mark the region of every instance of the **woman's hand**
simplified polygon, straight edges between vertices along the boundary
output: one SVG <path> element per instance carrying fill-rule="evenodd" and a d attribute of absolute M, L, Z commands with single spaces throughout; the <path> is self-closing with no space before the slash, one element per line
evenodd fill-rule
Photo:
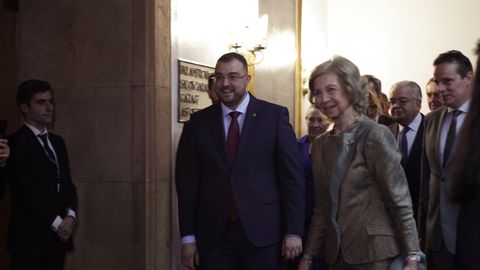
<path fill-rule="evenodd" d="M 404 265 L 404 270 L 417 270 L 418 268 L 418 262 L 414 260 L 407 260 L 405 266 Z"/>
<path fill-rule="evenodd" d="M 312 260 L 311 256 L 307 255 L 304 255 L 301 259 L 299 263 L 298 270 L 309 270 L 311 268 Z"/>

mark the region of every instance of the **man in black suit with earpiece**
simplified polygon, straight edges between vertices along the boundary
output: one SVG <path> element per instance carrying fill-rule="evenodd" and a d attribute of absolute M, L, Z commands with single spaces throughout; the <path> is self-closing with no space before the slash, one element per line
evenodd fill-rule
<path fill-rule="evenodd" d="M 54 117 L 54 98 L 53 91 L 48 82 L 37 80 L 29 80 L 24 82 L 19 86 L 17 94 L 17 105 L 24 118 L 24 124 L 14 133 L 8 137 L 11 153 L 7 166 L 11 174 L 10 183 L 12 202 L 12 213 L 7 245 L 8 250 L 12 257 L 12 269 L 17 270 L 29 269 L 54 270 L 63 270 L 66 252 L 73 249 L 72 235 L 76 224 L 77 198 L 76 188 L 71 179 L 69 165 L 65 143 L 61 137 L 48 131 Z"/>

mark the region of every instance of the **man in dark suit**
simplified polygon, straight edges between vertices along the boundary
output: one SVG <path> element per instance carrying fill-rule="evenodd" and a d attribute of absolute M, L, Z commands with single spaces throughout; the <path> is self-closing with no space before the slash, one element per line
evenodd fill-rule
<path fill-rule="evenodd" d="M 69 165 L 65 143 L 61 137 L 48 131 L 47 127 L 51 125 L 54 115 L 54 98 L 52 89 L 47 82 L 36 80 L 29 80 L 24 82 L 19 86 L 17 94 L 17 105 L 24 118 L 24 124 L 8 138 L 11 149 L 11 155 L 7 165 L 11 173 L 11 181 L 12 213 L 7 245 L 8 249 L 12 256 L 12 269 L 16 270 L 25 269 L 58 270 L 63 269 L 66 251 L 73 250 L 72 235 L 76 222 L 77 195 L 75 187 L 71 180 Z"/>
<path fill-rule="evenodd" d="M 5 190 L 6 172 L 5 165 L 10 153 L 10 149 L 8 145 L 8 141 L 6 139 L 0 138 L 0 201 L 3 197 L 3 195 Z"/>
<path fill-rule="evenodd" d="M 202 270 L 257 269 L 280 269 L 282 261 L 281 254 L 287 258 L 294 258 L 302 252 L 301 236 L 304 232 L 304 176 L 294 133 L 289 122 L 288 112 L 286 108 L 257 99 L 247 92 L 247 86 L 250 80 L 247 69 L 247 63 L 244 57 L 236 53 L 227 53 L 218 59 L 215 69 L 215 88 L 221 102 L 193 114 L 190 120 L 185 126 L 178 145 L 176 167 L 176 184 L 178 197 L 180 233 L 182 237 L 182 264 L 189 269 L 196 269 L 199 263 Z"/>
<path fill-rule="evenodd" d="M 412 81 L 401 81 L 394 84 L 391 89 L 389 104 L 390 102 L 391 114 L 393 119 L 397 125 L 397 132 L 394 134 L 399 144 L 402 156 L 402 161 L 401 163 L 406 175 L 409 187 L 409 190 L 412 201 L 414 216 L 416 221 L 419 204 L 419 197 L 421 178 L 421 157 L 423 134 L 423 116 L 420 112 L 422 101 L 422 97 L 421 90 L 418 84 Z"/>
<path fill-rule="evenodd" d="M 434 60 L 434 78 L 445 106 L 430 113 L 424 119 L 424 144 L 423 153 L 425 160 L 422 164 L 422 181 L 428 181 L 428 211 L 426 219 L 426 246 L 428 265 L 428 270 L 440 270 L 461 269 L 455 264 L 457 221 L 460 205 L 447 198 L 447 188 L 448 184 L 445 180 L 451 165 L 456 146 L 459 131 L 462 125 L 470 103 L 472 76 L 473 68 L 468 58 L 460 52 L 453 50 L 441 54 Z"/>

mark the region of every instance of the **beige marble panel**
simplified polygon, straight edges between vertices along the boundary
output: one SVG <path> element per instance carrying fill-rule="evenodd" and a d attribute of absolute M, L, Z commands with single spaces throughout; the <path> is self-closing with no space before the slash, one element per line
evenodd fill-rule
<path fill-rule="evenodd" d="M 93 89 L 71 89 L 61 88 L 55 90 L 56 104 L 56 118 L 54 130 L 63 137 L 67 145 L 70 163 L 72 178 L 75 181 L 82 182 L 94 179 L 95 175 L 95 132 L 94 128 L 95 118 L 95 107 Z"/>
<path fill-rule="evenodd" d="M 170 12 L 170 1 L 161 0 L 157 0 L 155 7 L 155 68 L 155 86 L 159 87 L 170 88 L 171 82 L 171 47 Z"/>
<path fill-rule="evenodd" d="M 264 61 L 254 67 L 256 71 L 255 76 L 256 96 L 262 99 L 285 106 L 289 109 L 291 122 L 293 123 L 295 119 L 295 62 L 288 63 L 284 61 L 278 61 L 278 57 L 288 57 L 288 55 L 275 55 L 284 50 L 295 48 L 295 1 L 263 0 L 259 2 L 259 14 L 265 13 L 269 14 L 269 27 L 267 39 L 267 47 L 264 52 Z M 294 52 L 285 52 L 287 53 L 295 53 Z"/>
<path fill-rule="evenodd" d="M 133 181 L 138 182 L 146 182 L 146 132 L 146 117 L 145 104 L 146 88 L 141 86 L 134 86 L 132 93 L 132 116 L 133 120 L 132 124 L 133 148 L 133 162 L 132 166 L 133 174 Z"/>
<path fill-rule="evenodd" d="M 75 54 L 73 29 L 74 21 L 74 0 L 45 0 L 43 1 L 20 1 L 19 24 L 19 75 L 20 81 L 33 78 L 48 80 L 53 85 L 57 87 L 68 87 L 70 88 L 74 86 L 74 58 Z"/>
<path fill-rule="evenodd" d="M 91 0 L 76 1 L 75 32 L 75 45 L 76 49 L 75 68 L 75 79 L 78 86 L 83 87 L 114 87 L 131 85 L 132 61 L 131 54 L 132 56 L 132 2 L 128 0 L 105 1 Z"/>
<path fill-rule="evenodd" d="M 67 264 L 66 269 L 73 270 L 103 270 L 107 269 L 124 270 L 138 269 L 132 264 L 133 246 L 133 226 L 132 185 L 129 183 L 88 183 L 76 183 L 79 197 L 78 222 L 75 236 L 76 248 L 75 252 L 67 257 Z"/>
<path fill-rule="evenodd" d="M 95 181 L 121 182 L 131 181 L 132 175 L 132 133 L 136 131 L 132 129 L 132 97 L 130 88 L 99 88 L 94 89 L 95 103 L 95 114 L 93 128 L 94 128 L 95 152 L 94 158 L 96 163 L 95 174 Z"/>
<path fill-rule="evenodd" d="M 133 85 L 146 86 L 154 86 L 155 64 L 155 55 L 154 32 L 155 28 L 153 1 L 133 1 L 132 10 L 132 79 Z"/>
<path fill-rule="evenodd" d="M 146 269 L 156 269 L 155 265 L 157 254 L 156 248 L 157 246 L 157 238 L 155 237 L 156 227 L 155 225 L 157 218 L 155 214 L 156 204 L 155 199 L 155 183 L 149 182 L 145 184 L 145 230 L 144 232 L 146 237 L 145 242 L 145 258 Z M 164 269 L 169 269 L 169 267 L 165 266 Z"/>
<path fill-rule="evenodd" d="M 134 183 L 132 186 L 132 210 L 132 222 L 133 226 L 132 231 L 132 262 L 136 269 L 145 269 L 146 262 L 146 258 L 145 254 L 146 250 L 146 245 L 147 237 L 146 230 L 147 216 L 151 213 L 145 212 L 146 206 L 146 190 L 149 184 L 143 183 Z M 152 237 L 148 237 L 149 239 Z"/>
<path fill-rule="evenodd" d="M 154 229 L 154 236 L 156 243 L 156 251 L 158 255 L 155 257 L 156 267 L 155 269 L 170 269 L 172 252 L 171 233 L 172 235 L 172 224 L 171 220 L 172 218 L 171 195 L 171 181 L 157 181 L 155 184 L 155 190 L 156 194 L 155 199 L 151 203 L 155 202 L 155 211 L 156 221 Z"/>
<path fill-rule="evenodd" d="M 157 144 L 156 158 L 157 162 L 156 167 L 156 180 L 160 181 L 171 182 L 171 174 L 169 173 L 171 169 L 170 155 L 171 151 L 171 130 L 165 128 L 166 126 L 171 127 L 171 110 L 172 112 L 171 103 L 171 88 L 156 88 L 156 105 L 159 113 L 157 117 L 155 128 L 156 128 L 155 132 L 160 139 Z"/>
<path fill-rule="evenodd" d="M 155 87 L 145 87 L 145 114 L 146 144 L 145 155 L 146 161 L 145 166 L 146 182 L 153 182 L 155 178 L 155 167 L 157 162 L 156 157 L 156 147 L 157 141 L 162 140 L 157 135 L 155 130 L 157 118 L 160 113 L 157 113 L 157 109 L 155 95 Z"/>

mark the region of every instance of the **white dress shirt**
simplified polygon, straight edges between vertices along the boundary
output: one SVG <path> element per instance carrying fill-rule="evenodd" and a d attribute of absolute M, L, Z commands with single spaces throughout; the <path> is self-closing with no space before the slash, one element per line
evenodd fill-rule
<path fill-rule="evenodd" d="M 42 140 L 40 139 L 39 135 L 42 135 L 47 134 L 47 140 L 48 146 L 52 151 L 55 156 L 56 159 L 58 160 L 55 150 L 48 137 L 48 132 L 46 128 L 42 131 L 38 130 L 37 128 L 30 124 L 26 122 L 23 123 L 30 129 L 34 134 L 39 142 L 42 146 L 43 147 L 45 147 Z M 56 233 L 59 229 L 60 225 L 62 224 L 63 220 L 60 216 L 57 215 L 55 219 L 51 225 L 51 229 Z M 66 208 L 66 216 L 70 216 L 76 219 L 76 215 L 75 211 L 70 208 Z"/>
<path fill-rule="evenodd" d="M 406 133 L 407 145 L 407 156 L 409 156 L 417 133 L 420 127 L 421 121 L 422 121 L 422 117 L 420 113 L 419 112 L 412 122 L 408 124 L 409 131 Z M 399 149 L 401 149 L 401 142 L 403 134 L 403 133 L 405 129 L 406 128 L 401 125 L 399 125 L 399 131 L 397 135 L 397 141 L 399 144 Z"/>

